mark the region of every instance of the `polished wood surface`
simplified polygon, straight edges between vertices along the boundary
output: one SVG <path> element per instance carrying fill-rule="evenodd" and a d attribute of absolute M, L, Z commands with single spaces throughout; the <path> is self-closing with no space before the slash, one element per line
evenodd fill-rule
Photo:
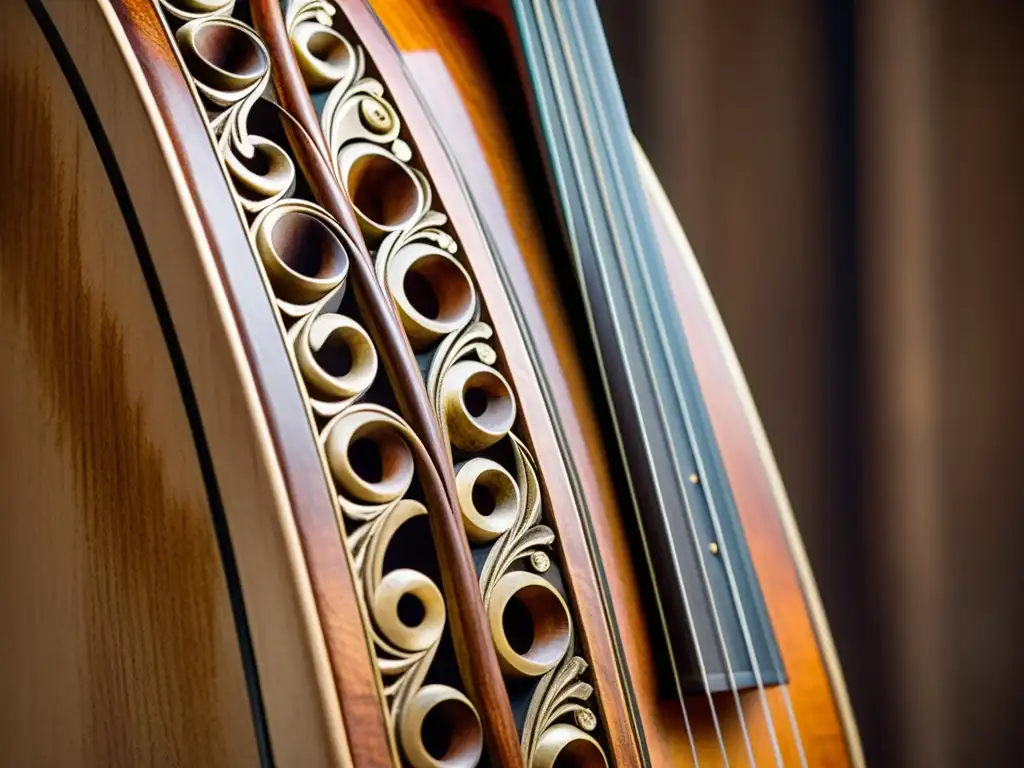
<path fill-rule="evenodd" d="M 213 528 L 208 496 L 177 381 L 126 222 L 92 138 L 46 40 L 23 2 L 8 8 L 0 41 L 0 174 L 5 181 L 0 198 L 0 320 L 6 371 L 0 394 L 0 610 L 4 627 L 0 635 L 0 762 L 6 765 L 171 765 L 256 764 L 258 752 L 228 591 Z"/>
<path fill-rule="evenodd" d="M 133 397 L 89 412 L 88 429 L 108 430 L 129 424 L 116 438 L 133 441 L 123 450 L 105 439 L 87 482 L 64 500 L 70 510 L 82 505 L 108 520 L 146 513 L 109 554 L 131 555 L 132 568 L 120 571 L 113 587 L 126 583 L 145 593 L 138 599 L 151 614 L 130 613 L 117 588 L 101 594 L 113 628 L 120 610 L 126 611 L 124 642 L 92 671 L 67 669 L 66 686 L 113 673 L 122 690 L 108 705 L 120 753 L 95 757 L 98 765 L 169 761 L 209 730 L 209 720 L 229 734 L 242 727 L 264 731 L 262 756 L 250 745 L 237 761 L 213 740 L 173 764 L 269 763 L 324 766 L 352 764 L 335 679 L 356 687 L 365 670 L 352 662 L 366 646 L 350 576 L 346 589 L 344 550 L 307 416 L 257 264 L 237 256 L 248 251 L 248 241 L 205 129 L 151 4 L 28 0 L 50 26 L 51 46 L 64 49 L 65 72 L 31 58 L 22 46 L 39 39 L 38 26 L 19 4 L 12 12 L 18 23 L 4 26 L 5 71 L 53 74 L 52 81 L 22 76 L 46 103 L 65 95 L 69 77 L 79 82 L 75 94 L 93 136 L 80 138 L 60 168 L 81 189 L 80 206 L 102 199 L 102 174 L 82 175 L 90 145 L 105 136 L 105 163 L 117 171 L 120 207 L 133 209 L 149 261 L 128 262 L 114 243 L 89 241 L 90 290 L 107 290 L 106 303 L 95 299 L 90 329 L 112 327 L 133 341 L 120 363 L 135 376 L 120 392 Z M 215 506 L 221 509 L 222 540 L 230 540 L 244 612 L 254 694 L 242 706 L 219 689 L 221 676 L 230 673 L 231 657 L 208 643 L 236 630 L 232 615 L 172 611 L 177 598 L 169 593 L 203 578 L 211 610 L 223 607 L 213 564 L 188 561 L 208 554 L 208 528 L 172 516 L 187 499 L 160 506 L 140 494 L 160 489 L 159 483 L 135 487 L 128 454 L 137 462 L 149 454 L 146 441 L 157 441 L 157 459 L 175 470 L 163 480 L 166 493 L 188 480 L 190 436 L 205 450 L 206 525 Z M 76 717 L 108 717 L 62 691 L 36 687 L 54 712 L 46 749 L 73 741 L 87 765 L 91 757 L 76 730 Z M 146 656 L 154 626 L 164 631 L 158 668 L 177 675 L 190 670 L 189 686 L 219 692 L 208 710 L 175 700 L 183 686 L 162 685 L 152 676 L 120 674 Z M 75 635 L 57 631 L 26 636 L 7 629 L 4 640 L 34 649 L 26 658 L 64 659 L 74 647 Z M 146 313 L 153 297 L 164 337 L 177 342 L 174 369 L 183 388 L 176 398 L 160 358 L 161 336 L 155 333 L 140 342 L 134 328 L 154 328 Z M 23 484 L 37 492 L 59 492 L 40 466 L 3 484 L 12 495 Z M 5 717 L 5 750 L 32 749 L 39 730 L 7 730 L 25 721 Z M 31 264 L 39 252 L 28 241 L 6 239 L 5 264 Z M 32 517 L 38 506 L 20 489 L 14 503 L 3 503 L 4 523 Z M 368 696 L 349 698 L 349 712 L 379 712 L 377 681 L 370 669 Z M 117 206 L 79 218 L 81 230 L 119 220 Z M 172 445 L 166 441 L 182 400 L 189 411 L 189 425 Z M 4 109 L 4 130 L 40 129 L 27 116 Z M 5 448 L 17 449 L 22 439 L 7 430 L 31 418 L 28 411 L 18 420 L 0 420 Z M 69 512 L 65 529 L 86 552 L 94 543 Z M 50 551 L 24 552 L 61 575 L 66 560 Z M 86 364 L 104 336 L 76 334 Z M 3 578 L 5 616 L 10 590 L 24 591 L 23 576 L 12 572 Z M 100 506 L 92 496 L 101 482 L 126 482 Z M 20 140 L 4 143 L 4 163 L 23 162 L 14 152 L 29 145 Z M 77 130 L 72 100 L 54 130 Z M 45 308 L 59 319 L 67 305 L 50 290 Z M 36 430 L 67 430 L 49 409 Z M 4 185 L 4 211 L 13 210 L 21 189 Z M 84 576 L 58 585 L 72 596 L 89 583 Z M 79 395 L 98 372 L 90 367 L 74 379 Z M 199 539 L 195 553 L 170 548 Z M 145 569 L 175 577 L 158 584 Z M 121 369 L 107 352 L 108 377 Z M 212 667 L 201 660 L 213 652 L 222 655 Z M 39 232 L 61 231 L 59 219 Z M 77 397 L 72 414 L 90 404 Z M 146 282 L 134 276 L 145 262 Z M 136 280 L 129 296 L 121 281 Z M 22 698 L 11 695 L 4 706 L 17 705 Z M 61 267 L 68 242 L 59 242 Z M 96 325 L 107 312 L 108 326 Z"/>
<path fill-rule="evenodd" d="M 593 397 L 557 288 L 551 260 L 564 257 L 547 242 L 540 227 L 535 191 L 528 188 L 501 110 L 501 98 L 486 75 L 487 67 L 456 5 L 430 3 L 430 9 L 395 0 L 376 0 L 373 6 L 404 53 L 432 51 L 443 64 L 455 85 L 454 93 L 437 87 L 426 94 L 442 115 L 464 105 L 475 135 L 448 135 L 474 185 L 493 189 L 481 216 L 494 224 L 500 250 L 520 289 L 518 293 L 554 391 L 556 405 L 580 470 L 588 507 L 595 524 L 632 683 L 636 691 L 646 743 L 653 765 L 666 765 L 689 761 L 690 750 L 679 704 L 666 696 L 655 666 L 656 624 L 642 612 L 643 567 L 628 546 L 630 519 L 616 501 L 611 465 Z M 709 309 L 695 288 L 698 276 L 680 258 L 662 220 L 663 246 L 713 423 L 790 680 L 788 689 L 808 765 L 850 765 L 839 716 L 785 529 L 758 446 L 708 316 Z M 718 764 L 722 759 L 706 703 L 687 699 L 687 710 L 698 742 L 700 763 Z M 800 764 L 800 756 L 780 688 L 766 692 L 784 764 Z M 744 711 L 757 759 L 772 761 L 772 736 L 755 692 L 742 695 Z M 744 760 L 739 723 L 730 697 L 719 697 L 715 703 L 728 742 L 730 760 Z M 410 67 L 422 56 L 409 56 Z"/>

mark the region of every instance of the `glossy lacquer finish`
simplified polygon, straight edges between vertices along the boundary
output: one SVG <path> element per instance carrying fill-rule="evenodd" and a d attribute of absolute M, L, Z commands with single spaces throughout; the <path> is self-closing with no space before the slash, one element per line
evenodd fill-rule
<path fill-rule="evenodd" d="M 7 672 L 22 711 L 5 711 L 1 752 L 17 763 L 75 760 L 91 764 L 435 765 L 437 756 L 412 760 L 394 725 L 403 718 L 383 667 L 351 527 L 345 528 L 307 389 L 246 213 L 210 121 L 219 109 L 202 100 L 164 5 L 144 0 L 18 0 L 0 60 L 5 85 L 0 164 L 9 171 L 0 226 L 0 320 L 11 343 L 11 381 L 3 390 L 2 530 L 19 575 L 2 579 Z M 695 260 L 642 154 L 636 156 L 668 275 L 789 684 L 741 694 L 742 718 L 732 695 L 690 695 L 682 708 L 664 665 L 662 628 L 649 601 L 650 575 L 636 541 L 636 516 L 623 490 L 623 470 L 580 309 L 528 105 L 516 82 L 524 63 L 509 6 L 495 2 L 337 0 L 337 26 L 359 44 L 401 118 L 417 171 L 428 177 L 493 335 L 494 368 L 506 379 L 518 410 L 513 438 L 533 455 L 544 530 L 552 535 L 534 570 L 555 575 L 570 634 L 564 658 L 575 709 L 560 709 L 537 733 L 572 733 L 573 749 L 528 746 L 532 681 L 509 676 L 481 571 L 482 549 L 467 536 L 445 416 L 430 399 L 394 297 L 378 279 L 380 249 L 369 243 L 329 154 L 277 0 L 226 3 L 211 27 L 254 24 L 288 136 L 280 139 L 300 169 L 298 189 L 351 245 L 350 306 L 364 323 L 399 411 L 415 434 L 418 481 L 431 526 L 423 543 L 437 556 L 453 649 L 444 680 L 462 686 L 478 715 L 488 765 L 512 766 L 735 764 L 840 766 L 861 763 L 841 678 L 792 518 L 745 386 Z M 503 46 L 476 37 L 480 10 L 492 13 Z M 209 15 L 209 0 L 173 0 Z M 422 739 L 447 732 L 423 723 Z M 249 31 L 206 40 L 249 40 Z"/>
<path fill-rule="evenodd" d="M 575 466 L 600 553 L 624 654 L 625 678 L 635 694 L 640 738 L 652 765 L 692 763 L 692 753 L 681 707 L 658 664 L 660 636 L 656 619 L 644 605 L 645 566 L 629 543 L 634 514 L 617 502 L 614 447 L 600 420 L 599 389 L 588 379 L 560 290 L 556 260 L 566 258 L 559 242 L 545 235 L 540 223 L 551 203 L 528 185 L 526 167 L 537 159 L 524 157 L 521 137 L 514 141 L 504 107 L 528 103 L 496 88 L 488 64 L 466 18 L 466 8 L 454 3 L 421 3 L 375 0 L 373 8 L 406 57 L 408 65 L 458 160 L 513 284 Z M 786 765 L 846 765 L 860 762 L 855 729 L 847 714 L 844 690 L 802 550 L 747 394 L 702 279 L 652 174 L 644 175 L 666 266 L 753 562 L 790 683 L 785 687 L 770 687 L 765 691 L 772 726 L 756 691 L 741 694 L 744 729 L 731 696 L 716 696 L 714 704 L 730 762 L 746 764 L 745 729 L 757 763 L 775 764 L 778 758 Z M 707 702 L 699 696 L 687 697 L 686 709 L 701 765 L 725 763 Z M 502 21 L 516 49 L 511 17 L 502 7 L 489 7 Z"/>

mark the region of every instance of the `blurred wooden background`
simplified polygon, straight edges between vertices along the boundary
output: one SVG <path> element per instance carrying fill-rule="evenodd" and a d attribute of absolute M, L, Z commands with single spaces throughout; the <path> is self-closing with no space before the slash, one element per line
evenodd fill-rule
<path fill-rule="evenodd" d="M 634 126 L 659 173 L 698 255 L 745 369 L 803 530 L 847 675 L 871 766 L 1003 765 L 1019 751 L 1017 714 L 1024 677 L 1018 658 L 1024 614 L 1024 484 L 1021 442 L 1024 423 L 1024 206 L 1024 3 L 1014 0 L 778 0 L 770 5 L 724 0 L 601 0 L 602 11 Z"/>

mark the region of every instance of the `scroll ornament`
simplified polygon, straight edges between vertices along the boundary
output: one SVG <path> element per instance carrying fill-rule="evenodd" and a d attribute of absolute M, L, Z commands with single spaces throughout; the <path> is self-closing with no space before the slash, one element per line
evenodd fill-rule
<path fill-rule="evenodd" d="M 517 413 L 515 396 L 507 379 L 499 370 L 493 328 L 481 318 L 482 309 L 472 277 L 458 257 L 458 243 L 449 231 L 447 216 L 432 208 L 432 186 L 426 175 L 412 164 L 412 148 L 402 137 L 402 122 L 379 80 L 368 76 L 365 53 L 331 26 L 337 9 L 327 0 L 295 0 L 286 9 L 286 26 L 306 82 L 312 92 L 328 91 L 320 119 L 336 177 L 347 192 L 374 258 L 378 281 L 391 296 L 412 347 L 424 360 L 427 389 L 445 437 L 467 459 L 456 464 L 456 490 L 468 538 L 477 545 L 491 544 L 479 581 L 500 664 L 507 677 L 539 678 L 521 738 L 524 761 L 532 767 L 552 766 L 557 758 L 578 758 L 584 765 L 607 765 L 602 748 L 589 732 L 597 727 L 597 717 L 586 705 L 592 694 L 592 687 L 580 679 L 588 665 L 574 653 L 572 621 L 566 601 L 545 574 L 551 568 L 550 551 L 556 534 L 542 522 L 541 488 L 535 464 L 525 444 L 512 432 Z M 526 611 L 533 630 L 529 639 L 506 636 L 506 611 Z M 496 460 L 481 454 L 504 439 L 509 443 L 515 464 L 515 477 Z"/>
<path fill-rule="evenodd" d="M 270 80 L 269 54 L 254 30 L 230 16 L 234 3 L 217 0 L 161 0 L 161 7 L 180 25 L 174 38 L 206 112 L 209 125 L 247 220 L 251 243 L 266 276 L 315 419 L 325 460 L 335 487 L 347 545 L 358 579 L 357 587 L 369 614 L 367 626 L 389 705 L 389 724 L 408 762 L 416 768 L 477 765 L 483 753 L 482 725 L 476 709 L 464 694 L 449 685 L 424 683 L 444 634 L 447 618 L 442 592 L 424 573 L 407 567 L 384 568 L 389 547 L 402 527 L 428 516 L 426 506 L 408 496 L 419 461 L 426 461 L 426 452 L 411 428 L 394 411 L 363 401 L 377 377 L 380 361 L 370 336 L 357 320 L 340 312 L 354 244 L 327 211 L 310 201 L 289 197 L 295 188 L 295 165 L 285 150 L 266 138 L 250 134 L 247 123 Z M 443 750 L 429 749 L 423 739 L 423 721 L 436 712 L 449 728 L 448 744 Z M 411 602 L 422 610 L 418 621 L 405 620 L 400 605 Z"/>
<path fill-rule="evenodd" d="M 209 126 L 236 188 L 241 205 L 247 213 L 254 213 L 284 198 L 294 190 L 296 175 L 294 163 L 286 151 L 268 138 L 250 135 L 247 125 L 251 110 L 261 98 L 270 81 L 270 58 L 263 42 L 250 27 L 229 16 L 234 4 L 220 0 L 161 0 L 161 5 L 173 18 L 186 20 L 175 34 L 177 45 L 197 91 L 206 107 Z"/>

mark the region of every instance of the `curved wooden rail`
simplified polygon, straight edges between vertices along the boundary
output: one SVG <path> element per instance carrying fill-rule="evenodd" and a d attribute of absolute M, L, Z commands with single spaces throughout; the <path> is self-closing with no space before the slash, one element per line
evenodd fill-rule
<path fill-rule="evenodd" d="M 449 599 L 451 628 L 463 681 L 482 718 L 489 754 L 499 765 L 521 765 L 519 741 L 505 684 L 498 663 L 455 492 L 454 469 L 427 396 L 413 352 L 392 305 L 375 278 L 373 265 L 350 202 L 326 162 L 326 144 L 309 95 L 293 54 L 278 0 L 255 0 L 251 4 L 253 19 L 271 54 L 275 88 L 281 103 L 300 123 L 314 144 L 291 131 L 292 144 L 319 201 L 344 227 L 359 249 L 352 266 L 352 281 L 369 330 L 377 345 L 404 416 L 420 437 L 433 464 L 419 475 L 430 505 L 439 513 L 429 517 L 444 581 L 444 591 Z"/>
<path fill-rule="evenodd" d="M 501 371 L 510 381 L 521 405 L 519 420 L 544 477 L 545 509 L 555 531 L 566 591 L 579 625 L 576 633 L 589 666 L 588 677 L 593 683 L 612 762 L 623 767 L 643 762 L 642 735 L 631 712 L 628 672 L 619 664 L 620 654 L 599 559 L 588 534 L 586 521 L 567 471 L 563 448 L 556 437 L 548 409 L 552 406 L 544 395 L 517 316 L 508 295 L 518 287 L 502 279 L 471 202 L 433 121 L 426 111 L 412 80 L 388 34 L 397 35 L 401 46 L 416 29 L 431 35 L 448 16 L 447 10 L 434 14 L 429 5 L 376 3 L 373 11 L 363 0 L 341 0 L 335 3 L 372 61 L 408 128 L 415 153 L 433 184 L 441 206 L 450 219 L 495 330 L 502 357 Z M 301 106 L 296 111 L 312 115 L 311 126 L 320 127 L 312 110 Z M 273 0 L 258 0 L 254 5 L 258 11 Z M 453 132 L 448 141 L 460 142 L 464 137 Z M 453 106 L 443 99 L 442 111 Z"/>

